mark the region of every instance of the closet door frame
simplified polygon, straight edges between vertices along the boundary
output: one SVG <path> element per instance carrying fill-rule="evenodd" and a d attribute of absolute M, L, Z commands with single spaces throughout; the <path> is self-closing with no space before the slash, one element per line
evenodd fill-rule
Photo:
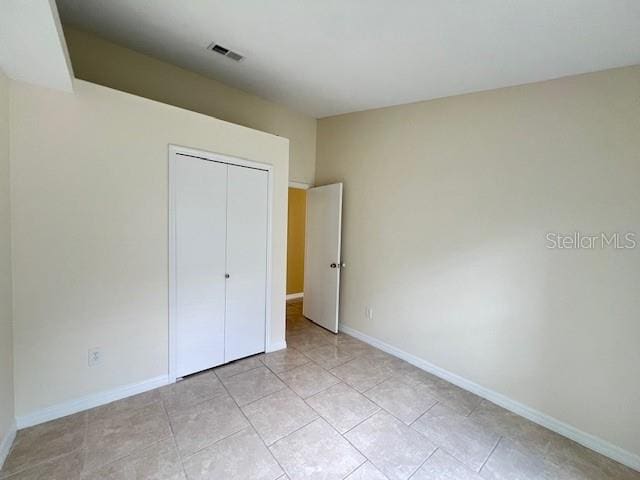
<path fill-rule="evenodd" d="M 169 310 L 168 341 L 168 382 L 173 383 L 177 380 L 176 369 L 177 348 L 176 343 L 177 318 L 176 251 L 176 222 L 175 213 L 176 201 L 175 166 L 182 156 L 195 157 L 207 161 L 211 161 L 243 167 L 259 169 L 267 172 L 268 177 L 267 198 L 268 205 L 267 232 L 267 251 L 265 309 L 265 352 L 269 352 L 268 348 L 271 342 L 272 272 L 272 242 L 273 232 L 272 228 L 273 208 L 273 165 L 219 153 L 205 151 L 177 145 L 170 144 L 168 150 L 168 229 L 169 289 L 168 294 Z"/>

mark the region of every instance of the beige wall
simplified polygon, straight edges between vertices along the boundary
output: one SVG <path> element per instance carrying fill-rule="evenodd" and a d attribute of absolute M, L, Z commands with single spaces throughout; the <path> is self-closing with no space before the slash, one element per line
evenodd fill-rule
<path fill-rule="evenodd" d="M 303 293 L 304 285 L 304 260 L 305 238 L 306 198 L 306 189 L 289 188 L 288 201 L 288 226 L 287 271 L 287 294 Z"/>
<path fill-rule="evenodd" d="M 319 121 L 316 185 L 341 180 L 345 187 L 343 253 L 348 266 L 343 272 L 341 320 L 347 325 L 632 452 L 640 455 L 640 320 L 640 247 L 633 250 L 547 250 L 546 232 L 637 232 L 640 240 L 640 66 L 324 119 Z M 365 321 L 365 305 L 373 308 L 373 321 Z"/>
<path fill-rule="evenodd" d="M 314 178 L 316 147 L 316 119 L 228 86 L 216 81 L 109 42 L 89 33 L 66 26 L 65 34 L 76 77 L 113 88 L 215 117 L 227 121 L 284 137 L 290 139 L 290 180 L 311 184 Z"/>
<path fill-rule="evenodd" d="M 0 447 L 8 433 L 15 427 L 14 420 L 13 358 L 12 309 L 11 250 L 10 209 L 9 166 L 9 81 L 0 70 Z M 0 450 L 0 467 L 3 460 Z"/>
<path fill-rule="evenodd" d="M 271 308 L 272 349 L 282 345 L 284 330 L 288 164 L 288 140 L 78 80 L 72 95 L 12 82 L 11 95 L 11 177 L 12 181 L 16 416 L 21 417 L 53 405 L 167 374 L 168 316 L 168 176 L 168 147 L 170 143 L 233 155 L 274 165 L 273 270 Z M 103 365 L 87 367 L 87 349 L 98 346 L 103 352 Z"/>

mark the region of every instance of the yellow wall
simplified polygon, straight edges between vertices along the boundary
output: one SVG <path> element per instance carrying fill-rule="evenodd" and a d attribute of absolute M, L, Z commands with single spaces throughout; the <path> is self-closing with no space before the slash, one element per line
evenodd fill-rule
<path fill-rule="evenodd" d="M 304 258 L 305 236 L 306 190 L 293 188 L 289 188 L 288 201 L 288 240 L 287 263 L 287 294 L 298 293 L 303 292 L 304 282 Z"/>
<path fill-rule="evenodd" d="M 315 172 L 316 137 L 317 119 L 229 86 L 209 78 L 115 44 L 84 31 L 66 26 L 64 32 L 76 77 L 98 84 L 197 112 L 240 125 L 288 138 L 290 142 L 290 157 L 289 180 L 312 184 Z"/>

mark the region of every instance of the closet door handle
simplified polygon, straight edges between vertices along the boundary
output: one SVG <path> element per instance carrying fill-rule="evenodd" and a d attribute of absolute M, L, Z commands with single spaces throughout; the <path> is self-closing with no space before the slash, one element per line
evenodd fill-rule
<path fill-rule="evenodd" d="M 335 263 L 331 263 L 330 266 L 330 268 L 337 268 L 337 264 Z"/>
<path fill-rule="evenodd" d="M 226 279 L 230 278 L 230 274 L 226 273 L 225 272 L 225 277 Z"/>

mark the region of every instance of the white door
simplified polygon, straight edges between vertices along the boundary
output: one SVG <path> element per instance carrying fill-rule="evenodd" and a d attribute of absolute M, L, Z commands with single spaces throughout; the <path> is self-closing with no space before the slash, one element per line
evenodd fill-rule
<path fill-rule="evenodd" d="M 342 201 L 342 182 L 308 189 L 306 200 L 305 256 L 304 277 L 304 292 L 303 315 L 323 327 L 335 333 L 338 331 L 339 289 L 341 258 L 341 223 Z"/>
<path fill-rule="evenodd" d="M 228 171 L 227 216 L 227 276 L 225 346 L 225 362 L 227 362 L 265 351 L 266 285 L 267 263 L 268 193 L 268 172 L 258 169 L 229 165 Z"/>
<path fill-rule="evenodd" d="M 176 354 L 175 365 L 177 377 L 181 377 L 224 363 L 225 261 L 227 174 L 227 165 L 186 156 L 177 156 L 174 167 L 175 203 L 175 255 L 176 315 L 175 344 Z"/>

